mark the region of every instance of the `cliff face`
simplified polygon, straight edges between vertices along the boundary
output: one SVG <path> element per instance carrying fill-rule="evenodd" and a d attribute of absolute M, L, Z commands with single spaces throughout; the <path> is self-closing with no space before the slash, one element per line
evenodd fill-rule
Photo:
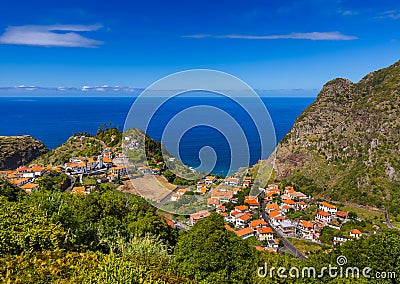
<path fill-rule="evenodd" d="M 298 117 L 291 130 L 278 145 L 275 168 L 280 179 L 295 179 L 304 178 L 310 181 L 317 187 L 320 194 L 333 199 L 344 200 L 373 205 L 395 207 L 400 197 L 400 61 L 389 67 L 369 74 L 359 82 L 355 84 L 345 79 L 334 79 L 325 85 L 314 102 Z"/>
<path fill-rule="evenodd" d="M 22 165 L 27 164 L 36 158 L 48 151 L 45 145 L 41 141 L 37 140 L 30 136 L 0 136 L 0 170 L 14 169 Z"/>

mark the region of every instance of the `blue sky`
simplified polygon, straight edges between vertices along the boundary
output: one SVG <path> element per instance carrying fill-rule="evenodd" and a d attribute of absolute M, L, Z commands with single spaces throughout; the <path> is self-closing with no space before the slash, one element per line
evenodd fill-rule
<path fill-rule="evenodd" d="M 110 85 L 144 87 L 170 73 L 195 68 L 209 68 L 228 72 L 242 79 L 256 89 L 320 89 L 325 82 L 336 77 L 344 77 L 357 81 L 368 72 L 387 66 L 400 59 L 400 1 L 297 0 L 293 1 L 238 1 L 234 0 L 206 1 L 158 1 L 152 0 L 132 1 L 29 1 L 7 0 L 2 2 L 0 22 L 0 86 L 32 85 L 39 86 L 95 86 Z"/>

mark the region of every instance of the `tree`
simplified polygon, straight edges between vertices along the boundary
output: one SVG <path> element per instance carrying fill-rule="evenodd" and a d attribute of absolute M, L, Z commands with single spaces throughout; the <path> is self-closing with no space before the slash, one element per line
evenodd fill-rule
<path fill-rule="evenodd" d="M 23 252 L 29 253 L 34 251 L 51 250 L 62 248 L 64 247 L 67 233 L 62 229 L 60 224 L 57 225 L 53 223 L 45 216 L 45 212 L 22 202 L 10 202 L 5 199 L 5 197 L 0 197 L 0 254 L 19 254 Z"/>
<path fill-rule="evenodd" d="M 197 282 L 204 281 L 204 283 L 251 283 L 251 276 L 255 253 L 255 249 L 251 247 L 245 242 L 244 242 L 233 233 L 224 228 L 223 218 L 214 212 L 208 218 L 198 221 L 191 230 L 180 238 L 174 250 L 174 254 L 181 271 L 187 276 L 194 279 Z"/>

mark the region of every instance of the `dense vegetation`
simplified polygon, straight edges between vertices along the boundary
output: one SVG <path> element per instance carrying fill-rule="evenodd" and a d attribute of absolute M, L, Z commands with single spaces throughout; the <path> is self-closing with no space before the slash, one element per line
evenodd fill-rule
<path fill-rule="evenodd" d="M 91 157 L 99 155 L 105 147 L 103 147 L 101 141 L 96 138 L 89 136 L 71 136 L 65 143 L 58 147 L 39 157 L 31 163 L 45 166 L 48 165 L 58 166 L 67 163 L 71 157 Z"/>
<path fill-rule="evenodd" d="M 300 283 L 321 282 L 313 279 L 282 279 L 277 276 L 262 278 L 257 275 L 258 266 L 278 267 L 282 266 L 288 269 L 292 266 L 314 266 L 318 269 L 329 264 L 336 265 L 336 256 L 343 255 L 347 257 L 348 265 L 361 267 L 368 266 L 374 271 L 393 271 L 397 273 L 397 281 L 400 275 L 400 231 L 387 231 L 377 235 L 346 243 L 329 253 L 323 251 L 312 254 L 307 261 L 299 261 L 288 255 L 276 255 L 266 252 L 257 251 L 250 241 L 240 239 L 233 233 L 225 229 L 222 217 L 214 213 L 208 218 L 198 221 L 190 231 L 179 233 L 167 225 L 163 217 L 157 214 L 155 209 L 140 197 L 115 191 L 107 185 L 99 186 L 90 195 L 81 195 L 61 192 L 54 185 L 49 191 L 44 187 L 27 195 L 6 181 L 1 180 L 0 203 L 0 282 L 39 283 L 233 283 Z M 322 281 L 332 283 L 367 283 L 363 278 L 349 282 L 324 276 Z"/>
<path fill-rule="evenodd" d="M 96 135 L 94 137 L 104 142 L 108 147 L 112 148 L 117 147 L 121 147 L 122 141 L 122 132 L 120 131 L 116 128 L 112 128 L 104 129 L 100 128 Z"/>
<path fill-rule="evenodd" d="M 292 129 L 280 142 L 277 151 L 277 157 L 275 165 L 278 180 L 284 180 L 299 184 L 304 188 L 306 194 L 318 195 L 329 199 L 388 208 L 391 214 L 400 220 L 400 171 L 400 154 L 398 144 L 400 137 L 400 75 L 400 61 L 389 67 L 369 74 L 356 84 L 344 79 L 336 79 L 329 82 L 322 89 L 315 102 L 306 109 L 297 119 Z"/>

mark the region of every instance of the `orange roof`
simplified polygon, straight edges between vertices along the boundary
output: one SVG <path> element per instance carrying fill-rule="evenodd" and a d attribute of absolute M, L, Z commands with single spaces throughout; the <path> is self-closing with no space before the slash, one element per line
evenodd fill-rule
<path fill-rule="evenodd" d="M 224 191 L 223 190 L 213 189 L 210 194 L 212 198 L 213 197 L 224 198 L 229 199 L 233 197 L 233 192 L 232 190 L 228 190 Z"/>
<path fill-rule="evenodd" d="M 66 166 L 70 168 L 79 167 L 84 167 L 87 165 L 83 162 L 79 162 L 81 163 L 67 163 Z"/>
<path fill-rule="evenodd" d="M 18 177 L 13 173 L 11 173 L 7 175 L 8 180 L 9 179 L 13 179 Z"/>
<path fill-rule="evenodd" d="M 276 217 L 270 217 L 273 218 L 273 219 L 278 221 L 279 220 L 284 220 L 287 218 L 283 216 L 278 216 Z"/>
<path fill-rule="evenodd" d="M 222 205 L 220 205 L 216 208 L 224 211 L 226 210 L 226 207 Z"/>
<path fill-rule="evenodd" d="M 282 208 L 286 210 L 289 210 L 291 207 L 288 205 L 284 205 Z"/>
<path fill-rule="evenodd" d="M 348 216 L 347 212 L 339 211 L 337 211 L 336 214 L 336 216 L 340 217 L 345 218 Z"/>
<path fill-rule="evenodd" d="M 39 185 L 32 183 L 28 183 L 20 187 L 23 189 L 33 189 L 37 187 Z"/>
<path fill-rule="evenodd" d="M 225 229 L 229 230 L 227 231 L 232 231 L 233 233 L 234 229 L 228 225 L 224 225 Z"/>
<path fill-rule="evenodd" d="M 72 191 L 77 192 L 84 192 L 85 191 L 85 187 L 81 186 L 83 187 L 74 187 L 72 190 Z"/>
<path fill-rule="evenodd" d="M 165 217 L 164 218 L 165 222 L 166 220 L 167 225 L 168 225 L 173 228 L 174 228 L 175 223 L 171 220 Z"/>
<path fill-rule="evenodd" d="M 28 180 L 28 178 L 19 178 L 21 179 L 12 180 L 11 183 L 16 184 L 16 185 L 24 182 Z"/>
<path fill-rule="evenodd" d="M 114 166 L 116 167 L 112 167 L 109 169 L 110 171 L 117 170 L 125 169 L 127 167 L 123 166 Z"/>
<path fill-rule="evenodd" d="M 185 189 L 180 189 L 176 192 L 184 194 L 184 192 L 185 194 L 187 190 Z"/>
<path fill-rule="evenodd" d="M 248 210 L 249 207 L 245 205 L 241 205 L 239 206 L 235 206 L 235 209 L 240 211 L 244 211 Z"/>
<path fill-rule="evenodd" d="M 353 229 L 349 231 L 351 232 L 350 233 L 355 235 L 359 235 L 363 233 L 357 229 Z"/>
<path fill-rule="evenodd" d="M 222 217 L 227 217 L 228 215 L 228 213 L 224 212 L 220 214 Z"/>
<path fill-rule="evenodd" d="M 190 218 L 195 219 L 205 218 L 209 216 L 210 216 L 211 213 L 209 211 L 205 210 L 201 210 L 201 211 L 191 214 L 190 213 Z"/>
<path fill-rule="evenodd" d="M 106 163 L 112 163 L 112 160 L 111 159 L 107 157 L 103 157 L 103 162 Z"/>
<path fill-rule="evenodd" d="M 312 228 L 314 226 L 313 223 L 308 221 L 303 220 L 299 223 L 304 227 L 308 228 Z"/>
<path fill-rule="evenodd" d="M 300 205 L 306 205 L 305 202 L 301 201 L 297 203 Z"/>
<path fill-rule="evenodd" d="M 274 211 L 276 210 L 272 211 L 271 211 L 269 215 L 270 215 L 271 219 L 272 218 L 276 217 L 282 214 L 281 213 L 280 211 Z"/>
<path fill-rule="evenodd" d="M 207 192 L 207 188 L 205 187 L 200 187 L 202 188 L 198 189 L 198 192 L 200 192 L 200 194 L 205 194 Z"/>
<path fill-rule="evenodd" d="M 261 227 L 263 228 L 259 228 L 257 229 L 258 233 L 263 234 L 272 234 L 273 232 L 272 228 L 268 227 Z"/>
<path fill-rule="evenodd" d="M 246 185 L 250 184 L 250 181 L 244 181 L 243 184 L 248 184 Z"/>
<path fill-rule="evenodd" d="M 289 205 L 295 205 L 295 202 L 294 201 L 290 199 L 287 199 L 282 202 Z"/>
<path fill-rule="evenodd" d="M 267 209 L 269 210 L 273 209 L 276 210 L 280 210 L 279 206 L 275 203 L 270 203 L 272 204 L 267 204 Z"/>
<path fill-rule="evenodd" d="M 93 163 L 97 161 L 93 158 L 91 157 L 90 156 L 87 160 L 88 163 Z"/>
<path fill-rule="evenodd" d="M 219 199 L 217 198 L 208 198 L 207 200 L 207 204 L 210 205 L 215 205 L 219 204 Z"/>
<path fill-rule="evenodd" d="M 320 206 L 321 205 L 331 209 L 335 209 L 337 207 L 333 205 L 326 202 L 320 202 Z"/>
<path fill-rule="evenodd" d="M 247 200 L 244 202 L 250 206 L 260 206 L 259 202 L 255 200 Z"/>
<path fill-rule="evenodd" d="M 270 191 L 267 192 L 267 197 L 272 197 L 275 196 L 273 195 L 278 196 L 280 192 Z"/>
<path fill-rule="evenodd" d="M 324 211 L 320 211 L 316 214 L 324 217 L 330 216 L 330 214 Z"/>
<path fill-rule="evenodd" d="M 258 200 L 258 196 L 254 196 L 250 195 L 252 196 L 246 196 L 245 195 L 244 200 Z"/>
<path fill-rule="evenodd" d="M 244 221 L 247 221 L 251 219 L 251 217 L 247 215 L 243 215 L 238 218 Z"/>
<path fill-rule="evenodd" d="M 173 193 L 175 194 L 171 194 L 173 195 L 171 196 L 179 199 L 181 195 L 177 193 Z"/>
<path fill-rule="evenodd" d="M 291 186 L 287 186 L 286 185 L 285 190 L 287 193 L 291 193 L 295 191 L 293 187 Z"/>
<path fill-rule="evenodd" d="M 267 224 L 264 220 L 260 219 L 256 219 L 258 220 L 254 220 L 250 222 L 250 226 L 253 227 L 257 227 L 261 225 L 262 226 L 266 226 Z"/>
<path fill-rule="evenodd" d="M 251 229 L 252 228 L 247 227 L 245 228 L 244 228 L 235 232 L 238 237 L 240 237 L 250 234 L 255 232 Z"/>
<path fill-rule="evenodd" d="M 206 180 L 211 180 L 211 181 L 215 179 L 215 177 L 213 176 L 208 176 L 207 175 Z"/>
<path fill-rule="evenodd" d="M 30 169 L 35 172 L 40 172 L 44 170 L 44 168 L 36 165 L 35 165 L 30 168 Z"/>
<path fill-rule="evenodd" d="M 30 170 L 29 169 L 29 168 L 25 166 L 21 166 L 23 167 L 19 167 L 16 171 L 21 172 Z"/>
<path fill-rule="evenodd" d="M 230 214 L 233 216 L 235 216 L 239 214 L 244 214 L 242 212 L 236 211 L 232 211 Z"/>

